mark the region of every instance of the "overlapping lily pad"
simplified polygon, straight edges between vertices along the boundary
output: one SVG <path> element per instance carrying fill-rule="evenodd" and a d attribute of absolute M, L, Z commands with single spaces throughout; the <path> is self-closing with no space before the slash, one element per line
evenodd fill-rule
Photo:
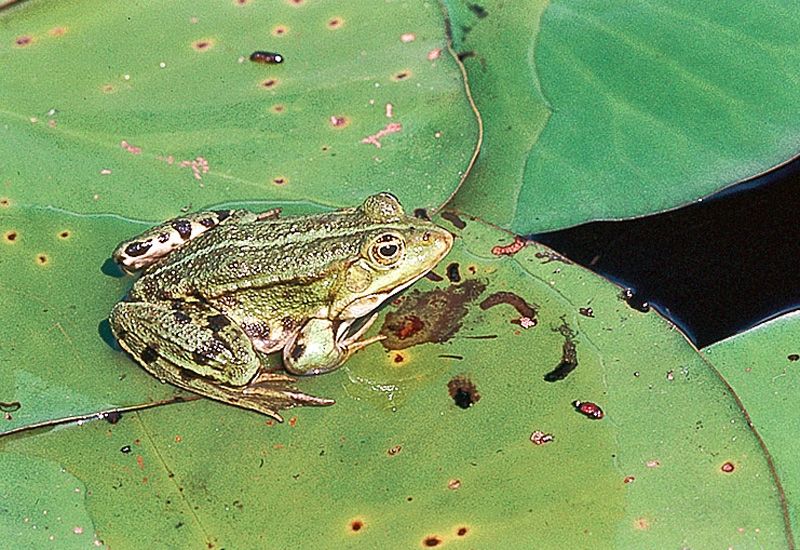
<path fill-rule="evenodd" d="M 477 104 L 486 124 L 484 151 L 474 172 L 482 176 L 467 180 L 455 204 L 524 234 L 569 226 L 590 220 L 637 216 L 680 206 L 780 164 L 796 155 L 800 146 L 800 89 L 795 68 L 800 60 L 800 44 L 795 37 L 800 11 L 776 7 L 773 2 L 755 1 L 732 10 L 719 4 L 683 1 L 633 2 L 629 0 L 570 2 L 560 0 L 524 2 L 446 0 L 455 42 L 465 64 Z"/>
<path fill-rule="evenodd" d="M 378 325 L 388 337 L 386 346 L 370 345 L 335 373 L 302 380 L 303 390 L 338 399 L 334 407 L 291 411 L 281 426 L 263 416 L 204 399 L 124 415 L 115 425 L 100 421 L 2 438 L 3 452 L 55 461 L 87 486 L 86 506 L 99 540 L 113 547 L 183 544 L 198 546 L 280 548 L 318 540 L 332 547 L 430 547 L 449 543 L 478 547 L 525 547 L 780 546 L 787 541 L 780 496 L 763 452 L 730 392 L 681 334 L 656 314 L 637 311 L 620 298 L 618 288 L 540 246 L 525 243 L 468 217 L 450 213 L 441 221 L 459 234 L 454 251 L 436 271 L 442 280 L 424 280 L 390 307 Z M 738 506 L 743 494 L 748 494 L 748 507 Z M 137 514 L 127 513 L 135 501 Z"/>

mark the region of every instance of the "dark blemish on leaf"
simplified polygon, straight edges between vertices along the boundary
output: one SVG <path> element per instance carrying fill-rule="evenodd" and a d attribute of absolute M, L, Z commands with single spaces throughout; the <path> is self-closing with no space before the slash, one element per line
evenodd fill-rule
<path fill-rule="evenodd" d="M 8 242 L 8 243 L 12 243 L 16 241 L 18 237 L 18 233 L 15 231 L 7 231 L 4 235 L 4 240 Z"/>
<path fill-rule="evenodd" d="M 725 473 L 732 473 L 735 469 L 735 467 L 733 463 L 729 461 L 728 461 L 721 465 L 721 471 Z"/>
<path fill-rule="evenodd" d="M 0 207 L 7 208 L 10 206 L 10 200 L 7 198 L 0 198 Z"/>
<path fill-rule="evenodd" d="M 465 358 L 464 357 L 460 355 L 448 354 L 441 354 L 437 357 L 448 359 L 462 360 Z"/>
<path fill-rule="evenodd" d="M 630 476 L 626 476 L 623 480 L 623 483 L 626 484 L 633 483 L 631 482 L 635 481 L 635 476 L 629 475 Z"/>
<path fill-rule="evenodd" d="M 208 317 L 207 322 L 208 328 L 214 332 L 218 332 L 232 323 L 229 318 L 223 314 L 219 314 Z"/>
<path fill-rule="evenodd" d="M 465 376 L 460 375 L 450 380 L 447 385 L 449 394 L 457 406 L 463 409 L 467 409 L 480 400 L 480 396 L 475 385 Z"/>
<path fill-rule="evenodd" d="M 184 219 L 180 219 L 173 221 L 171 225 L 176 231 L 183 240 L 187 240 L 191 235 L 192 230 L 191 221 Z"/>
<path fill-rule="evenodd" d="M 447 484 L 448 489 L 452 490 L 456 490 L 460 488 L 462 482 L 458 479 L 452 479 L 448 481 L 448 486 Z"/>
<path fill-rule="evenodd" d="M 427 212 L 424 208 L 418 208 L 413 211 L 414 218 L 415 217 L 421 219 L 430 221 L 430 218 Z"/>
<path fill-rule="evenodd" d="M 451 283 L 459 283 L 461 280 L 461 276 L 459 270 L 459 265 L 456 261 L 448 265 L 446 269 L 447 276 Z"/>
<path fill-rule="evenodd" d="M 466 536 L 467 535 L 469 531 L 467 527 L 465 526 L 460 526 L 456 531 L 456 535 L 460 537 Z"/>
<path fill-rule="evenodd" d="M 112 84 L 105 84 L 101 87 L 101 91 L 106 94 L 108 94 L 116 92 L 116 87 Z"/>
<path fill-rule="evenodd" d="M 460 52 L 457 55 L 459 61 L 463 61 L 468 58 L 474 57 L 476 56 L 476 52 L 471 50 L 468 51 Z"/>
<path fill-rule="evenodd" d="M 499 336 L 495 334 L 496 335 L 488 335 L 468 336 L 464 336 L 462 337 L 468 339 L 483 340 L 497 339 Z"/>
<path fill-rule="evenodd" d="M 585 317 L 594 318 L 594 313 L 592 308 L 590 307 L 581 307 L 583 308 L 579 308 L 579 313 Z"/>
<path fill-rule="evenodd" d="M 124 453 L 122 454 L 127 454 L 131 452 L 131 450 L 132 450 L 130 445 L 126 445 L 121 448 L 120 447 L 120 452 Z"/>
<path fill-rule="evenodd" d="M 650 308 L 649 303 L 643 300 L 633 293 L 633 289 L 627 288 L 620 293 L 619 297 L 628 304 L 631 308 L 644 313 L 649 312 Z"/>
<path fill-rule="evenodd" d="M 25 47 L 33 43 L 33 37 L 29 35 L 23 35 L 15 38 L 14 45 L 17 47 Z"/>
<path fill-rule="evenodd" d="M 282 25 L 277 25 L 279 26 L 274 27 L 271 33 L 273 36 L 280 37 L 285 35 L 288 33 L 288 29 L 286 26 Z"/>
<path fill-rule="evenodd" d="M 66 230 L 59 232 L 58 237 L 61 239 L 67 239 L 69 238 L 71 234 L 70 231 Z"/>
<path fill-rule="evenodd" d="M 588 418 L 598 420 L 604 418 L 604 413 L 600 407 L 596 404 L 591 402 L 583 402 L 576 400 L 572 404 L 578 412 L 582 414 Z"/>
<path fill-rule="evenodd" d="M 447 211 L 441 213 L 441 217 L 446 220 L 453 224 L 456 228 L 460 229 L 464 229 L 466 227 L 466 223 L 456 214 L 452 212 Z"/>
<path fill-rule="evenodd" d="M 279 185 L 283 185 L 287 183 L 287 178 L 286 178 L 282 176 L 278 176 L 280 177 L 276 177 L 272 180 L 274 184 Z"/>
<path fill-rule="evenodd" d="M 416 290 L 406 296 L 397 309 L 387 313 L 380 333 L 388 337 L 381 342 L 386 349 L 397 350 L 423 343 L 442 343 L 453 337 L 461 327 L 462 320 L 467 315 L 467 305 L 476 299 L 486 289 L 486 283 L 471 279 L 459 285 L 452 285 L 445 289 L 437 289 L 426 292 Z"/>
<path fill-rule="evenodd" d="M 68 28 L 59 26 L 60 27 L 55 27 L 51 29 L 48 31 L 48 35 L 52 36 L 53 37 L 58 37 L 62 36 L 67 33 L 67 29 Z"/>
<path fill-rule="evenodd" d="M 207 51 L 213 47 L 215 41 L 208 39 L 201 39 L 192 43 L 192 48 L 196 51 L 202 52 Z"/>
<path fill-rule="evenodd" d="M 442 544 L 443 540 L 439 537 L 435 535 L 431 535 L 424 538 L 422 542 L 423 547 L 429 548 L 432 547 L 436 547 Z"/>
<path fill-rule="evenodd" d="M 332 30 L 335 30 L 341 28 L 344 23 L 343 19 L 339 17 L 335 17 L 330 19 L 327 23 L 327 27 Z"/>
<path fill-rule="evenodd" d="M 543 379 L 548 382 L 555 382 L 565 379 L 570 373 L 576 369 L 578 365 L 575 342 L 567 338 L 562 347 L 562 358 L 560 363 L 552 371 L 545 374 Z"/>
<path fill-rule="evenodd" d="M 282 55 L 278 53 L 265 51 L 255 51 L 250 55 L 249 60 L 252 62 L 263 64 L 278 64 L 283 63 L 284 59 Z"/>
<path fill-rule="evenodd" d="M 527 244 L 527 240 L 519 236 L 515 236 L 514 240 L 511 244 L 507 245 L 499 245 L 495 246 L 491 249 L 491 253 L 498 256 L 505 255 L 511 256 L 515 254 L 524 248 Z"/>
<path fill-rule="evenodd" d="M 570 265 L 573 263 L 562 255 L 556 252 L 551 250 L 541 251 L 535 253 L 535 257 L 544 260 L 542 263 L 545 264 L 556 261 L 563 263 L 566 265 Z"/>
<path fill-rule="evenodd" d="M 275 113 L 281 113 L 285 110 L 285 106 L 281 104 L 276 104 L 271 107 L 271 111 Z"/>
<path fill-rule="evenodd" d="M 350 121 L 347 117 L 343 116 L 332 115 L 329 120 L 331 125 L 335 128 L 343 128 L 348 126 Z"/>
<path fill-rule="evenodd" d="M 538 313 L 538 305 L 534 304 L 529 304 L 522 298 L 514 293 L 506 291 L 500 291 L 492 294 L 480 303 L 480 309 L 486 310 L 500 304 L 508 304 L 515 308 L 522 318 L 528 319 L 529 326 L 535 326 L 538 322 L 536 317 Z M 521 323 L 521 319 L 515 319 L 510 322 L 517 324 Z"/>
<path fill-rule="evenodd" d="M 445 279 L 441 276 L 432 271 L 430 271 L 425 274 L 425 278 L 433 282 L 440 282 L 444 280 Z"/>
<path fill-rule="evenodd" d="M 554 435 L 538 430 L 531 433 L 530 439 L 533 444 L 538 446 L 543 445 L 550 443 L 554 441 Z"/>
<path fill-rule="evenodd" d="M 279 83 L 278 79 L 273 78 L 270 78 L 263 80 L 260 84 L 261 87 L 267 89 L 271 89 L 275 87 Z"/>
<path fill-rule="evenodd" d="M 109 423 L 113 425 L 118 423 L 122 418 L 122 413 L 117 411 L 111 411 L 102 414 L 102 417 Z"/>
<path fill-rule="evenodd" d="M 400 353 L 396 353 L 393 359 L 394 364 L 395 363 L 400 363 L 404 362 L 405 358 Z"/>
<path fill-rule="evenodd" d="M 357 532 L 361 530 L 364 526 L 364 522 L 360 520 L 354 520 L 350 522 L 350 530 L 354 532 Z"/>
<path fill-rule="evenodd" d="M 397 81 L 402 81 L 408 79 L 412 74 L 411 70 L 406 69 L 406 70 L 401 71 L 391 76 L 392 80 Z"/>
<path fill-rule="evenodd" d="M 128 256 L 133 257 L 137 257 L 143 255 L 152 247 L 152 243 L 151 239 L 146 241 L 136 241 L 130 244 L 125 248 L 124 253 Z"/>
<path fill-rule="evenodd" d="M 17 412 L 21 407 L 21 403 L 18 401 L 14 401 L 12 402 L 0 402 L 0 411 L 7 413 Z"/>
<path fill-rule="evenodd" d="M 142 352 L 140 357 L 142 361 L 146 364 L 151 364 L 158 359 L 159 355 L 156 349 L 148 345 Z"/>
<path fill-rule="evenodd" d="M 299 6 L 303 4 L 304 4 L 305 0 L 289 0 L 289 4 L 295 6 Z"/>
<path fill-rule="evenodd" d="M 487 17 L 488 13 L 485 8 L 477 4 L 469 4 L 468 7 L 477 17 L 481 19 Z"/>
<path fill-rule="evenodd" d="M 387 450 L 387 455 L 390 456 L 395 456 L 401 452 L 402 450 L 402 446 L 400 445 L 396 445 Z"/>
<path fill-rule="evenodd" d="M 796 361 L 800 360 L 800 354 L 791 354 L 787 357 L 789 361 Z"/>
<path fill-rule="evenodd" d="M 48 264 L 49 263 L 49 259 L 47 255 L 43 254 L 38 254 L 36 258 L 36 260 L 37 264 L 43 266 Z"/>

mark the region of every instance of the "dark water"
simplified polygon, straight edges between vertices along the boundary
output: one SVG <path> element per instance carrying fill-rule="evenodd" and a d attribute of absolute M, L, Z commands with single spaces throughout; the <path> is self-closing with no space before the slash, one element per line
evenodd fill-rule
<path fill-rule="evenodd" d="M 534 235 L 534 239 L 551 247 L 573 260 L 633 290 L 638 300 L 649 302 L 681 327 L 700 348 L 787 311 L 800 307 L 800 223 L 800 160 L 796 160 L 764 176 L 739 184 L 702 201 L 673 211 L 628 221 L 590 223 L 564 230 Z"/>

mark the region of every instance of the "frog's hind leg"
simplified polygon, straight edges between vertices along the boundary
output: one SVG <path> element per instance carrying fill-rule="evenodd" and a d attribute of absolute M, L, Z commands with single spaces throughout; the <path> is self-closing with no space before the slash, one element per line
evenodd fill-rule
<path fill-rule="evenodd" d="M 279 214 L 279 208 L 259 214 L 255 214 L 245 210 L 221 210 L 197 212 L 174 218 L 156 226 L 131 239 L 118 245 L 112 256 L 117 263 L 129 273 L 148 267 L 185 243 L 222 224 L 267 220 L 277 218 Z"/>
<path fill-rule="evenodd" d="M 120 344 L 147 370 L 162 381 L 205 396 L 245 408 L 255 410 L 281 420 L 278 410 L 301 405 L 329 405 L 334 401 L 314 397 L 300 392 L 293 384 L 295 380 L 285 374 L 262 372 L 262 357 L 256 352 L 244 331 L 222 313 L 203 303 L 179 304 L 164 302 L 122 302 L 116 305 L 109 318 L 112 329 Z"/>

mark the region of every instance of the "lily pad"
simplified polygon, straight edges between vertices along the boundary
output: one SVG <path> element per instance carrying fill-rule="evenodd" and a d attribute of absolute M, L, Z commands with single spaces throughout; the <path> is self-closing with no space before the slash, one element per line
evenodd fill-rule
<path fill-rule="evenodd" d="M 636 311 L 620 298 L 620 289 L 543 247 L 522 241 L 472 218 L 449 211 L 441 221 L 458 234 L 454 249 L 431 280 L 422 280 L 392 305 L 378 324 L 387 344 L 368 346 L 336 372 L 302 380 L 302 390 L 337 399 L 334 407 L 294 410 L 281 425 L 264 416 L 205 399 L 126 414 L 115 424 L 100 422 L 16 434 L 0 439 L 2 452 L 58 462 L 92 491 L 85 502 L 99 539 L 111 547 L 170 545 L 278 548 L 320 543 L 339 548 L 430 547 L 459 542 L 475 547 L 673 547 L 748 546 L 779 547 L 791 540 L 780 497 L 762 449 L 728 388 L 679 332 L 654 312 Z"/>
<path fill-rule="evenodd" d="M 795 531 L 800 527 L 800 458 L 797 452 L 797 442 L 800 435 L 800 426 L 797 420 L 797 403 L 800 396 L 800 337 L 800 313 L 793 312 L 703 349 L 703 353 L 720 372 L 746 408 L 749 416 L 770 454 L 778 477 L 781 481 L 792 526 Z"/>
<path fill-rule="evenodd" d="M 800 88 L 795 68 L 800 60 L 800 43 L 795 39 L 800 13 L 758 0 L 731 10 L 721 4 L 673 0 L 645 3 L 628 0 L 569 2 L 563 0 L 524 2 L 447 0 L 446 4 L 457 50 L 462 54 L 477 106 L 486 124 L 484 148 L 473 178 L 468 179 L 453 204 L 525 235 L 594 220 L 644 215 L 682 205 L 781 164 L 797 154 L 800 123 Z"/>
<path fill-rule="evenodd" d="M 437 208 L 453 194 L 474 152 L 479 130 L 455 59 L 448 53 L 441 10 L 434 4 L 382 3 L 379 12 L 367 12 L 357 0 L 251 2 L 246 0 L 223 2 L 115 3 L 90 0 L 78 3 L 24 2 L 0 12 L 0 90 L 0 176 L 2 196 L 19 204 L 50 205 L 80 213 L 112 212 L 156 221 L 176 215 L 179 208 L 191 204 L 196 208 L 226 200 L 309 199 L 326 206 L 350 206 L 375 191 L 392 191 L 411 208 Z M 266 49 L 282 55 L 283 64 L 249 62 L 252 52 Z"/>

